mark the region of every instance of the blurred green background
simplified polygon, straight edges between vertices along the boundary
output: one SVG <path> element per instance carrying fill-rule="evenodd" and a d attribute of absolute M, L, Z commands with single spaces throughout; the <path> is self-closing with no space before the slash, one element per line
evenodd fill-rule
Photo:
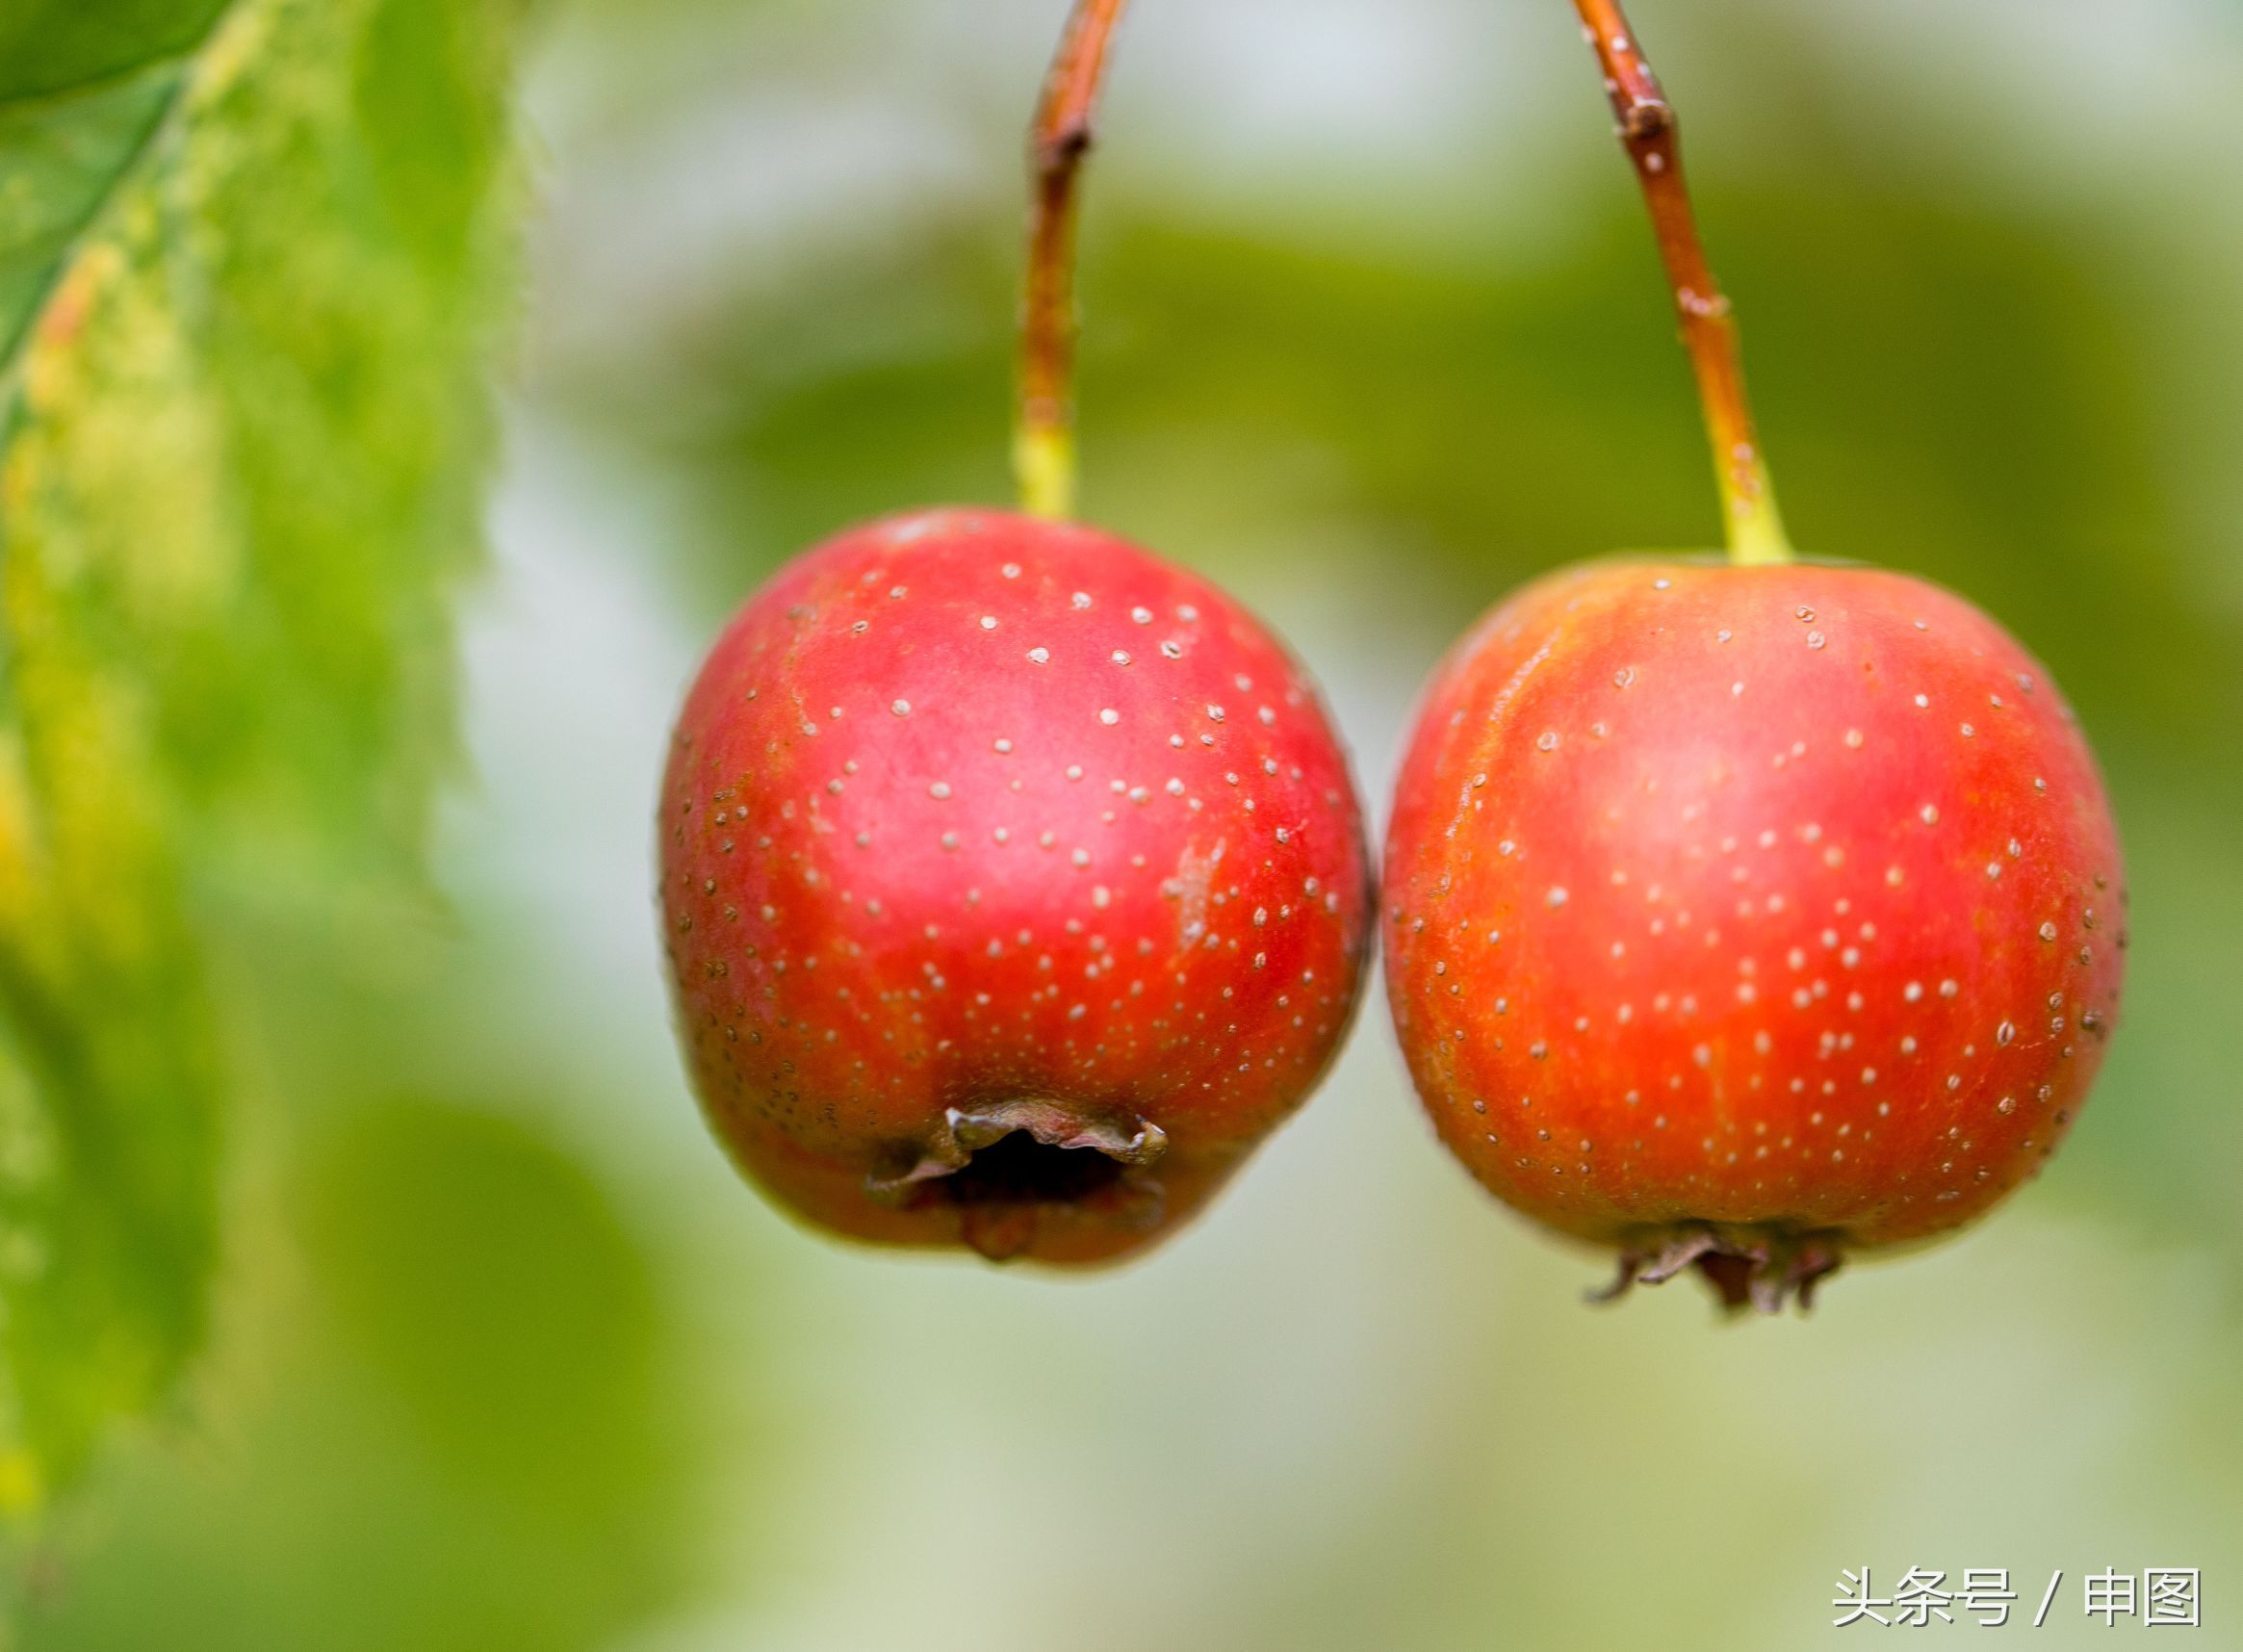
<path fill-rule="evenodd" d="M 1681 111 L 1712 254 L 1738 306 L 1766 446 L 1799 543 L 1938 578 L 2000 615 L 2069 688 L 2107 767 L 2133 873 L 2128 1012 L 2096 1100 L 2050 1172 L 1983 1228 L 1918 1257 L 1848 1271 L 1809 1320 L 1722 1327 L 1688 1288 L 1583 1308 L 1602 1266 L 1530 1231 L 1477 1192 L 1423 1126 L 1376 998 L 1335 1077 L 1203 1223 L 1134 1268 L 1080 1281 L 848 1252 L 791 1228 L 737 1183 L 698 1124 L 670 1040 L 650 896 L 651 808 L 668 715 L 724 612 L 786 555 L 855 518 L 928 501 L 1002 499 L 1022 125 L 1062 0 L 554 0 L 533 30 L 524 83 L 534 212 L 486 575 L 470 588 L 463 640 L 471 774 L 446 804 L 434 899 L 358 912 L 333 945 L 278 924 L 227 937 L 237 1065 L 215 1331 L 185 1395 L 114 1447 L 26 1555 L 19 1642 L 52 1652 L 617 1648 L 617 1652 L 1625 1647 L 1785 1652 L 1828 1638 L 1840 1569 L 2010 1567 L 2027 1615 L 2054 1567 L 2067 1575 L 2042 1644 L 2087 1645 L 2083 1573 L 2202 1567 L 2205 1645 L 2243 1645 L 2243 12 L 2209 0 L 1638 0 L 1635 17 Z M 1619 546 L 1700 546 L 1717 531 L 1710 472 L 1646 227 L 1563 0 L 1139 0 L 1122 41 L 1085 220 L 1084 511 L 1230 584 L 1318 666 L 1378 817 L 1420 677 L 1474 612 L 1538 569 Z"/>

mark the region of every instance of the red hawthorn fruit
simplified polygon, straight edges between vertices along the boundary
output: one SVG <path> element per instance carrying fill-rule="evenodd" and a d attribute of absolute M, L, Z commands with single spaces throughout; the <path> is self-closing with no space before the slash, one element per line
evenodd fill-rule
<path fill-rule="evenodd" d="M 1731 1304 L 1773 1308 L 1857 1251 L 1926 1239 L 1980 1216 L 2039 1168 L 2084 1101 L 2118 1010 L 2127 899 L 2119 845 L 2092 756 L 2048 674 L 1997 624 L 1961 599 L 1917 580 L 1866 568 L 1622 560 L 1560 571 L 1503 603 L 1457 648 L 1431 684 L 1399 784 L 1384 869 L 1390 1005 L 1419 1091 L 1445 1142 L 1496 1196 L 1550 1227 L 1621 1252 L 1620 1282 L 1660 1280 L 1695 1262 Z"/>
<path fill-rule="evenodd" d="M 661 896 L 676 996 L 696 1084 L 712 1127 L 748 1174 L 802 1216 L 851 1238 L 1071 1264 L 1137 1252 L 1189 1217 L 1314 1086 L 1349 1026 L 1368 942 L 1370 897 L 1358 813 L 1343 753 L 1308 678 L 1265 629 L 1212 584 L 1115 537 L 1068 524 L 960 509 L 901 517 L 847 531 L 786 567 L 735 616 L 701 670 L 678 723 L 661 802 Z"/>

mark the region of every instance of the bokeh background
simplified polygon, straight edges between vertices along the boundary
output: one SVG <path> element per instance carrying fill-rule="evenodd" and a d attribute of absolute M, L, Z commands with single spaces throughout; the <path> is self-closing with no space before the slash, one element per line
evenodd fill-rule
<path fill-rule="evenodd" d="M 2214 0 L 1637 0 L 1636 19 L 1681 110 L 1710 247 L 1739 309 L 1767 449 L 1799 543 L 1934 576 L 2001 615 L 2068 687 L 2106 764 L 2133 872 L 2129 1005 L 2099 1095 L 2051 1171 L 1981 1229 L 1916 1258 L 1849 1270 L 1810 1319 L 1722 1328 L 1689 1288 L 1583 1308 L 1603 1266 L 1530 1231 L 1477 1192 L 1422 1125 L 1376 998 L 1330 1083 L 1204 1222 L 1136 1267 L 1078 1281 L 846 1251 L 792 1228 L 738 1184 L 697 1123 L 670 1040 L 649 890 L 654 781 L 675 700 L 727 608 L 789 553 L 856 518 L 917 503 L 1002 499 L 1022 125 L 1063 0 L 555 0 L 536 27 L 524 90 L 535 211 L 488 575 L 471 591 L 464 637 L 472 772 L 448 807 L 439 905 L 358 915 L 346 946 L 239 937 L 254 1077 L 231 1125 L 230 1226 L 212 1352 L 179 1406 L 116 1447 L 35 1556 L 22 1644 L 42 1649 L 1139 1652 L 1143 1649 L 1792 1648 L 1824 1643 L 1840 1569 L 2010 1567 L 2027 1614 L 2054 1567 L 2067 1577 L 2041 1644 L 2087 1645 L 2086 1571 L 2202 1567 L 2205 1645 L 2243 1645 L 2243 12 Z M 1084 510 L 1236 588 L 1318 665 L 1378 817 L 1419 679 L 1474 612 L 1538 569 L 1618 546 L 1700 546 L 1717 530 L 1709 469 L 1648 235 L 1568 7 L 1555 0 L 1140 0 L 1123 38 L 1085 220 Z"/>

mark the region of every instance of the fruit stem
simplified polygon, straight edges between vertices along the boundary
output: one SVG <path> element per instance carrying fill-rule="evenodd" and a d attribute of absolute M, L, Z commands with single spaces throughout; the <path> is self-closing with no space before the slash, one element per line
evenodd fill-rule
<path fill-rule="evenodd" d="M 1637 171 L 1675 300 L 1683 337 L 1696 377 L 1722 500 L 1730 559 L 1738 564 L 1789 562 L 1792 555 L 1754 429 L 1729 300 L 1718 290 L 1698 234 L 1682 169 L 1677 118 L 1639 48 L 1618 0 L 1575 0 L 1577 13 L 1603 69 L 1621 142 Z"/>
<path fill-rule="evenodd" d="M 1074 259 L 1078 175 L 1092 142 L 1092 121 L 1104 74 L 1109 43 L 1127 0 L 1077 0 L 1043 88 L 1028 138 L 1032 188 L 1025 287 L 1019 337 L 1014 464 L 1021 506 L 1029 515 L 1056 519 L 1071 514 L 1075 479 L 1072 379 L 1076 327 Z"/>

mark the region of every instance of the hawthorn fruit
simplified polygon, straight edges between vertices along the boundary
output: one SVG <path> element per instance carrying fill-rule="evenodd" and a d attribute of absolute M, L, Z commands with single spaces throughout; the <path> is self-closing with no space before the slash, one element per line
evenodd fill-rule
<path fill-rule="evenodd" d="M 896 517 L 846 531 L 783 568 L 735 617 L 703 665 L 677 724 L 660 806 L 660 893 L 671 972 L 690 1070 L 709 1120 L 742 1170 L 812 1223 L 861 1240 L 1075 1265 L 1133 1254 L 1190 1217 L 1315 1085 L 1349 1027 L 1370 942 L 1372 899 L 1358 810 L 1341 747 L 1310 680 L 1266 629 L 1216 586 L 1121 539 L 1069 523 L 1072 441 L 1068 410 L 1071 190 L 1119 0 L 1081 0 L 1054 67 L 1033 136 L 1036 175 L 1017 455 L 1028 514 L 950 508 Z"/>
<path fill-rule="evenodd" d="M 1732 559 L 1637 557 L 1560 570 L 1498 607 L 1456 650 L 1430 686 L 1398 784 L 1383 877 L 1390 1009 L 1417 1088 L 1442 1138 L 1482 1185 L 1543 1226 L 1619 1252 L 1617 1293 L 1696 1265 L 1730 1307 L 1801 1300 L 1850 1252 L 1932 1238 L 1988 1211 L 2051 1153 L 2088 1094 L 2117 1015 L 2126 938 L 2124 867 L 2091 752 L 2048 674 L 1998 625 L 1956 595 L 1898 574 L 1792 559 L 1744 403 L 1732 326 L 1690 223 L 1671 113 L 1611 0 L 1579 0 L 1653 215 L 1715 444 Z"/>

